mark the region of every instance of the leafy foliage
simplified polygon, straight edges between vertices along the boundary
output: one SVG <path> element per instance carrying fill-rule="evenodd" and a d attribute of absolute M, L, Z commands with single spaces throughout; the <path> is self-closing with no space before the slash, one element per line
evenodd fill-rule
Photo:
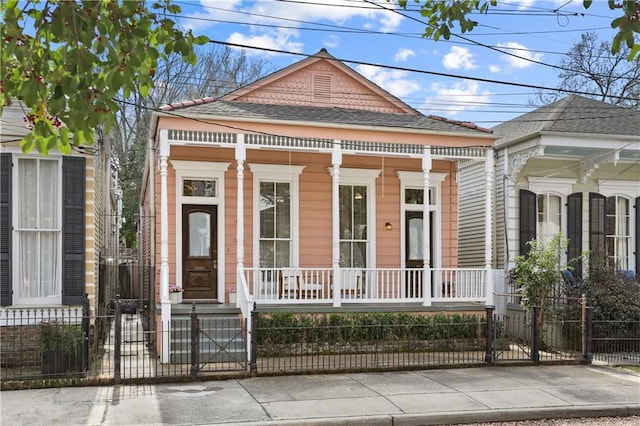
<path fill-rule="evenodd" d="M 562 234 L 557 234 L 547 243 L 540 240 L 533 240 L 528 243 L 530 246 L 530 252 L 526 255 L 520 255 L 515 260 L 516 266 L 513 272 L 513 277 L 515 280 L 518 291 L 521 295 L 522 304 L 530 311 L 534 305 L 545 307 L 547 298 L 552 292 L 555 285 L 561 282 L 560 269 L 561 267 L 560 262 L 567 246 L 567 241 Z"/>
<path fill-rule="evenodd" d="M 333 344 L 337 343 L 366 344 L 384 341 L 401 341 L 463 339 L 473 339 L 485 337 L 486 318 L 473 315 L 455 314 L 448 315 L 438 314 L 429 316 L 410 313 L 386 313 L 382 312 L 354 313 L 333 313 L 321 315 L 301 314 L 290 312 L 275 312 L 267 316 L 260 314 L 258 324 L 258 341 L 259 345 L 290 344 Z"/>
<path fill-rule="evenodd" d="M 463 33 L 472 30 L 478 24 L 466 16 L 473 12 L 486 13 L 490 7 L 497 7 L 497 0 L 465 0 L 453 1 L 431 0 L 413 0 L 420 5 L 420 14 L 428 20 L 424 35 L 426 37 L 432 37 L 437 41 L 441 36 L 448 40 L 451 34 L 451 29 L 458 25 Z M 611 10 L 620 10 L 623 14 L 611 22 L 611 27 L 618 30 L 611 44 L 611 50 L 614 54 L 619 52 L 624 44 L 630 49 L 627 59 L 631 60 L 640 56 L 640 43 L 636 43 L 635 36 L 640 33 L 640 0 L 609 0 L 608 5 Z M 586 10 L 592 5 L 593 0 L 583 0 L 583 5 Z M 400 6 L 406 9 L 408 0 L 398 0 Z"/>
<path fill-rule="evenodd" d="M 72 145 L 93 144 L 95 129 L 104 125 L 106 131 L 114 124 L 118 107 L 113 98 L 120 94 L 126 97 L 136 90 L 146 96 L 154 86 L 154 77 L 159 59 L 176 54 L 188 63 L 194 64 L 196 59 L 193 46 L 209 41 L 205 36 L 196 37 L 190 32 L 182 31 L 166 14 L 177 14 L 182 10 L 170 0 L 158 0 L 149 5 L 143 1 L 102 1 L 8 0 L 1 3 L 2 19 L 1 36 L 3 40 L 0 100 L 0 108 L 18 100 L 29 109 L 27 116 L 33 130 L 21 142 L 22 150 L 29 151 L 36 147 L 43 155 L 56 146 L 62 153 L 69 153 Z"/>

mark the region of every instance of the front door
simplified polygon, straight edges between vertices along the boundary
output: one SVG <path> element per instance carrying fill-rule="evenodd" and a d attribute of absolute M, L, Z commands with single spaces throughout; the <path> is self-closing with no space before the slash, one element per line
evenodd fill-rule
<path fill-rule="evenodd" d="M 183 239 L 182 253 L 183 261 L 183 300 L 218 300 L 217 286 L 217 206 L 203 205 L 187 205 L 182 206 Z"/>
<path fill-rule="evenodd" d="M 422 211 L 405 211 L 405 266 L 407 269 L 405 291 L 405 297 L 422 297 L 422 284 L 424 261 L 423 229 L 424 223 Z M 434 246 L 431 242 L 433 239 L 433 213 L 430 213 L 430 248 Z"/>

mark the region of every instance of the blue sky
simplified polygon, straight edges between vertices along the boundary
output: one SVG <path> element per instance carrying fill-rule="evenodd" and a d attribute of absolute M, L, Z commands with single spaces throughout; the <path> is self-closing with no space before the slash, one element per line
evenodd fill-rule
<path fill-rule="evenodd" d="M 498 0 L 498 7 L 491 9 L 488 14 L 474 16 L 479 25 L 470 33 L 454 35 L 448 40 L 435 41 L 421 37 L 426 21 L 415 11 L 416 6 L 409 0 L 410 10 L 398 9 L 397 1 L 333 0 L 259 0 L 255 1 L 223 0 L 177 1 L 183 10 L 179 22 L 199 34 L 205 34 L 216 41 L 293 53 L 314 54 L 324 47 L 331 54 L 421 112 L 476 123 L 487 128 L 533 109 L 529 102 L 539 102 L 536 95 L 539 90 L 518 85 L 553 87 L 558 84 L 558 70 L 553 68 L 585 31 L 596 31 L 600 40 L 612 40 L 615 33 L 609 24 L 619 12 L 610 10 L 606 1 L 596 0 L 589 9 L 583 9 L 582 0 L 543 1 L 523 0 Z M 247 48 L 248 55 L 267 57 L 275 70 L 301 60 L 303 56 Z M 498 84 L 474 79 L 494 80 L 508 84 Z M 503 52 L 508 52 L 521 57 L 517 58 Z"/>

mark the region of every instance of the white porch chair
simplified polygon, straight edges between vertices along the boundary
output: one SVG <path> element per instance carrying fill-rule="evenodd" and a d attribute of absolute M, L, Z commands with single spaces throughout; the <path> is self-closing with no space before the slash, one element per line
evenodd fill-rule
<path fill-rule="evenodd" d="M 341 296 L 348 299 L 361 298 L 363 295 L 363 282 L 362 269 L 351 268 L 347 269 L 341 269 Z M 333 285 L 332 288 L 333 291 Z"/>
<path fill-rule="evenodd" d="M 315 298 L 322 292 L 322 284 L 308 282 L 304 279 L 304 275 L 301 270 L 294 268 L 283 268 L 280 275 L 279 287 L 279 298 L 288 297 L 286 298 L 309 299 Z"/>

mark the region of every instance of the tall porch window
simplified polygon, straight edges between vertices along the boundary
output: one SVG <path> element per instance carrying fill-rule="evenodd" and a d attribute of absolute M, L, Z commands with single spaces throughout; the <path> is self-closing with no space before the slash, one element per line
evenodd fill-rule
<path fill-rule="evenodd" d="M 625 198 L 617 196 L 607 197 L 606 204 L 605 224 L 606 242 L 606 251 L 609 258 L 613 261 L 617 268 L 625 270 L 630 269 L 629 255 L 630 235 L 630 228 L 629 224 L 630 220 L 629 200 Z"/>
<path fill-rule="evenodd" d="M 537 195 L 537 221 L 536 232 L 537 238 L 548 242 L 557 234 L 561 232 L 562 216 L 562 201 L 560 196 L 546 193 Z"/>
<path fill-rule="evenodd" d="M 291 240 L 292 236 L 291 229 L 291 193 L 290 182 L 260 182 L 259 207 L 260 232 L 259 247 L 260 257 L 259 261 L 260 267 L 269 268 L 277 268 L 290 266 L 291 260 Z"/>
<path fill-rule="evenodd" d="M 339 189 L 340 233 L 340 267 L 367 267 L 368 239 L 367 222 L 368 218 L 367 209 L 367 187 L 358 185 L 340 185 Z"/>
<path fill-rule="evenodd" d="M 19 263 L 15 269 L 16 284 L 14 289 L 18 303 L 59 303 L 61 299 L 60 257 L 61 229 L 60 161 L 56 159 L 26 158 L 19 158 L 17 162 L 17 191 L 16 228 L 16 247 Z"/>
<path fill-rule="evenodd" d="M 254 215 L 254 255 L 253 260 L 255 265 L 266 269 L 298 266 L 298 255 L 299 177 L 305 166 L 266 164 L 248 164 L 253 175 Z"/>

